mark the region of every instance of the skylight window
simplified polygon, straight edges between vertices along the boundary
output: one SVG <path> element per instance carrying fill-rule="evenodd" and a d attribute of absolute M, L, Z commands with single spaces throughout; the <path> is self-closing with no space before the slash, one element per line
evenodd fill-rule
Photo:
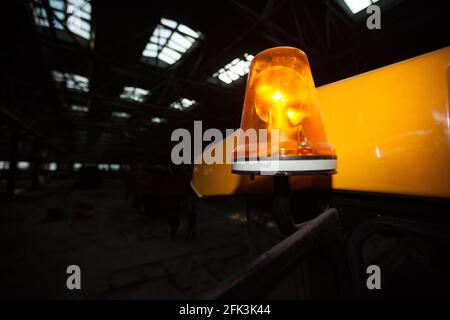
<path fill-rule="evenodd" d="M 108 171 L 109 171 L 109 165 L 107 164 L 98 164 L 97 166 L 99 170 Z"/>
<path fill-rule="evenodd" d="M 127 100 L 129 100 L 139 102 L 144 102 L 145 98 L 149 95 L 150 91 L 145 89 L 134 87 L 129 86 L 125 86 L 121 95 L 120 94 L 120 98 Z"/>
<path fill-rule="evenodd" d="M 0 161 L 0 170 L 8 170 L 9 168 L 9 161 Z"/>
<path fill-rule="evenodd" d="M 71 108 L 71 110 L 79 112 L 83 112 L 85 113 L 89 111 L 89 108 L 85 106 L 76 105 L 72 105 Z"/>
<path fill-rule="evenodd" d="M 249 71 L 249 67 L 251 62 L 254 57 L 252 55 L 245 53 L 242 58 L 237 58 L 232 61 L 226 65 L 217 72 L 213 74 L 213 77 L 218 79 L 226 84 L 229 84 L 241 78 L 246 75 Z"/>
<path fill-rule="evenodd" d="M 20 170 L 28 170 L 30 166 L 30 163 L 26 161 L 21 161 L 17 162 L 17 168 Z"/>
<path fill-rule="evenodd" d="M 56 171 L 58 167 L 58 164 L 54 162 L 51 162 L 46 165 L 48 166 L 46 166 L 48 171 Z"/>
<path fill-rule="evenodd" d="M 57 71 L 53 70 L 52 73 L 54 79 L 57 83 L 61 83 L 63 84 L 69 89 L 77 91 L 88 92 L 89 90 L 89 79 L 83 76 L 78 75 L 76 74 L 64 73 Z"/>
<path fill-rule="evenodd" d="M 130 114 L 125 112 L 112 112 L 112 116 L 116 118 L 126 119 L 130 117 Z"/>
<path fill-rule="evenodd" d="M 157 117 L 152 117 L 151 120 L 152 123 L 155 124 L 161 124 L 166 122 L 167 121 L 163 118 Z"/>
<path fill-rule="evenodd" d="M 109 166 L 111 170 L 112 171 L 116 172 L 120 170 L 120 164 L 110 164 L 110 166 Z"/>
<path fill-rule="evenodd" d="M 171 65 L 177 62 L 188 50 L 192 48 L 197 41 L 201 37 L 201 33 L 175 21 L 163 18 L 161 18 L 160 22 L 156 27 L 151 37 L 142 54 L 143 58 L 155 59 L 157 63 L 162 60 L 166 65 Z"/>
<path fill-rule="evenodd" d="M 356 14 L 370 6 L 372 4 L 377 2 L 379 0 L 344 0 L 344 2 L 353 14 Z"/>
<path fill-rule="evenodd" d="M 186 98 L 181 98 L 175 101 L 170 104 L 170 108 L 172 109 L 181 111 L 189 109 L 198 103 L 195 100 Z"/>
<path fill-rule="evenodd" d="M 35 22 L 39 27 L 49 28 L 51 24 L 56 30 L 65 30 L 64 24 L 70 32 L 87 40 L 91 39 L 91 5 L 90 0 L 48 0 L 50 13 L 43 5 L 43 0 L 35 0 L 33 3 L 33 9 Z"/>

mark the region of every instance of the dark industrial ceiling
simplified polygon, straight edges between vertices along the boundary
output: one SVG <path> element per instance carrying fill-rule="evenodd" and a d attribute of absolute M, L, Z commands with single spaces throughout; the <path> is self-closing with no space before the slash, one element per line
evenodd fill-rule
<path fill-rule="evenodd" d="M 212 1 L 92 1 L 91 24 L 91 37 L 88 41 L 70 33 L 68 29 L 39 28 L 33 17 L 33 7 L 38 1 L 9 2 L 3 9 L 4 20 L 1 56 L 2 72 L 0 106 L 1 157 L 7 159 L 14 143 L 19 142 L 20 159 L 30 158 L 37 152 L 50 160 L 79 162 L 96 161 L 167 163 L 170 156 L 170 135 L 173 129 L 180 127 L 191 129 L 194 120 L 203 120 L 203 127 L 238 128 L 245 87 L 245 77 L 229 85 L 210 81 L 211 76 L 230 61 L 247 53 L 253 55 L 272 46 L 295 46 L 305 51 L 309 58 L 317 86 L 332 82 L 449 45 L 449 22 L 446 1 L 385 0 L 388 5 L 382 6 L 382 30 L 367 30 L 365 16 L 357 18 L 344 10 L 339 0 L 280 0 L 254 1 L 234 0 Z M 143 50 L 162 17 L 178 22 L 202 34 L 194 46 L 174 64 L 164 66 L 145 63 L 141 58 Z M 82 75 L 90 80 L 88 92 L 75 91 L 57 84 L 52 77 L 52 70 Z M 123 100 L 120 96 L 125 86 L 144 88 L 152 92 L 143 102 Z M 169 109 L 170 103 L 184 97 L 198 102 L 191 108 L 183 111 Z M 88 106 L 88 113 L 73 112 L 71 105 Z M 126 113 L 130 118 L 116 118 L 111 116 L 112 112 Z M 41 5 L 52 11 L 48 0 L 43 0 Z M 163 123 L 153 123 L 152 118 L 164 119 Z"/>

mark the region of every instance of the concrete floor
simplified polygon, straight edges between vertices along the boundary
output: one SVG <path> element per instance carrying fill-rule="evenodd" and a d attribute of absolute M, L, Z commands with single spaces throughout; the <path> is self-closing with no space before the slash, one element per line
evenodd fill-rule
<path fill-rule="evenodd" d="M 54 298 L 69 299 L 92 298 L 180 299 L 200 297 L 246 265 L 259 252 L 249 239 L 245 216 L 245 206 L 241 200 L 227 200 L 226 206 L 209 201 L 196 203 L 197 211 L 197 237 L 193 240 L 185 240 L 186 226 L 182 223 L 177 239 L 170 240 L 166 220 L 147 217 L 137 213 L 125 200 L 126 186 L 121 180 L 106 180 L 103 188 L 94 190 L 71 190 L 73 180 L 55 180 L 47 182 L 40 190 L 23 192 L 13 203 L 0 202 L 0 243 L 2 255 L 0 263 L 0 296 L 12 298 Z M 81 290 L 67 290 L 66 285 L 66 267 L 72 264 L 79 265 L 82 273 Z M 78 202 L 94 204 L 90 217 L 76 214 Z M 276 237 L 263 244 L 264 250 L 277 241 Z M 49 207 L 58 212 L 49 221 L 48 216 Z"/>

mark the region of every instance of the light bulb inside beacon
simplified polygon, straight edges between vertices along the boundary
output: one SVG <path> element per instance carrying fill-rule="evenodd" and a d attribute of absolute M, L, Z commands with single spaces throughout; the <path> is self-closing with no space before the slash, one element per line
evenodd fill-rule
<path fill-rule="evenodd" d="M 306 79 L 298 72 L 290 67 L 282 66 L 275 66 L 263 71 L 256 77 L 254 84 L 255 94 L 255 109 L 257 114 L 260 119 L 268 124 L 268 129 L 279 129 L 280 150 L 283 154 L 296 153 L 297 149 L 303 142 L 299 140 L 301 136 L 301 122 L 307 115 L 307 103 L 310 99 L 309 94 L 309 86 Z"/>

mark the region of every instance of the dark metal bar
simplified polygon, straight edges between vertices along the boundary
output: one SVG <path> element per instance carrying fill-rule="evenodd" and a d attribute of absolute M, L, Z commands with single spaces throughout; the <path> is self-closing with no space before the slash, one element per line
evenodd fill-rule
<path fill-rule="evenodd" d="M 294 22 L 296 29 L 297 34 L 299 41 L 299 43 L 305 45 L 306 48 L 307 46 L 305 39 L 302 28 L 300 24 L 300 20 L 298 17 L 297 11 L 297 7 L 294 4 L 293 0 L 290 0 L 290 10 L 293 16 Z"/>
<path fill-rule="evenodd" d="M 306 258 L 307 254 L 314 246 L 320 236 L 327 231 L 340 230 L 340 224 L 337 209 L 333 208 L 327 210 L 312 220 L 304 224 L 302 228 L 260 256 L 250 264 L 242 271 L 222 286 L 205 297 L 208 299 L 257 299 L 263 297 L 266 292 L 272 288 L 282 274 L 290 270 Z"/>
<path fill-rule="evenodd" d="M 289 235 L 296 231 L 298 228 L 292 218 L 290 202 L 290 191 L 289 176 L 273 176 L 273 188 L 274 194 L 272 204 L 272 214 L 275 221 L 278 227 L 283 234 Z"/>
<path fill-rule="evenodd" d="M 275 30 L 276 32 L 294 43 L 298 43 L 298 39 L 290 33 L 286 31 L 277 25 L 271 22 L 261 20 L 261 15 L 257 12 L 239 2 L 240 1 L 234 0 L 229 0 L 230 4 L 231 3 L 249 16 L 261 22 L 266 26 L 271 29 Z"/>
<path fill-rule="evenodd" d="M 52 19 L 54 19 L 58 22 L 63 26 L 64 30 L 69 36 L 78 46 L 83 46 L 75 35 L 68 27 L 66 23 L 67 22 L 60 19 L 55 15 L 54 11 L 49 5 L 47 1 L 43 1 L 43 3 L 44 7 L 47 12 L 47 16 L 52 18 L 48 20 L 48 22 L 51 26 L 52 30 L 55 35 L 56 31 L 54 28 Z"/>
<path fill-rule="evenodd" d="M 214 90 L 219 92 L 231 94 L 232 93 L 229 89 L 225 87 L 220 85 L 216 85 L 205 81 L 197 81 L 190 79 L 178 76 L 164 70 L 159 70 L 156 68 L 142 64 L 136 66 L 125 64 L 121 64 L 112 68 L 113 72 L 121 76 L 134 77 L 138 79 L 146 80 L 149 79 L 149 76 L 155 76 L 163 78 L 161 79 L 176 81 L 182 84 L 187 85 L 194 87 Z"/>

